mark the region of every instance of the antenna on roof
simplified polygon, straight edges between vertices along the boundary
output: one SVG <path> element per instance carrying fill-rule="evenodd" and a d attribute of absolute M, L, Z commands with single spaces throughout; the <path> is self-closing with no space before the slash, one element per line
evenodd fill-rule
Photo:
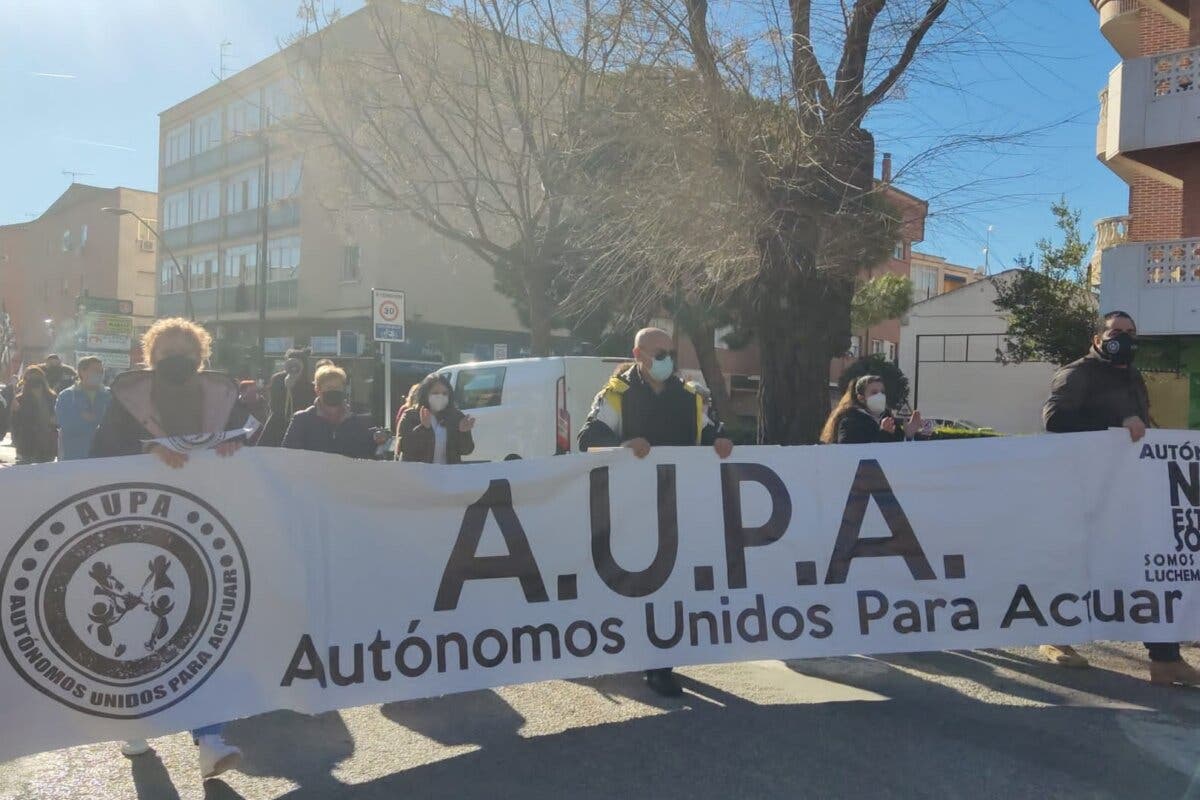
<path fill-rule="evenodd" d="M 65 176 L 69 176 L 72 184 L 76 183 L 78 177 L 85 176 L 92 176 L 93 173 L 69 170 L 62 170 L 61 174 Z"/>
<path fill-rule="evenodd" d="M 215 75 L 218 81 L 224 81 L 226 76 L 232 69 L 226 67 L 226 59 L 229 54 L 229 50 L 232 46 L 231 40 L 223 39 L 219 46 L 219 62 L 218 71 Z"/>

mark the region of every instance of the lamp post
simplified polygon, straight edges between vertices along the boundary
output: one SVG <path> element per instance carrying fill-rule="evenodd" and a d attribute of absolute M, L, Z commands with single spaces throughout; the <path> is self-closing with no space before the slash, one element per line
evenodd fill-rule
<path fill-rule="evenodd" d="M 255 131 L 234 133 L 233 140 L 250 139 L 259 142 L 264 158 L 263 173 L 260 183 L 259 225 L 261 234 L 260 249 L 257 266 L 258 280 L 257 292 L 258 328 L 258 365 L 260 377 L 264 380 L 270 378 L 265 349 L 268 277 L 269 229 L 270 171 L 270 142 L 265 127 Z"/>
<path fill-rule="evenodd" d="M 195 321 L 195 316 L 190 289 L 189 277 L 183 269 L 179 261 L 154 227 L 137 213 L 129 209 L 112 207 L 103 207 L 100 211 L 118 216 L 130 215 L 144 225 L 162 246 L 174 264 L 178 275 L 184 288 L 185 300 L 185 313 L 190 320 Z"/>

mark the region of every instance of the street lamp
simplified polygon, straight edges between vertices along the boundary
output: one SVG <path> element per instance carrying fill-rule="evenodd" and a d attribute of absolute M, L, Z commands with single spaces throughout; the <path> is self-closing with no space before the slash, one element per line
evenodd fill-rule
<path fill-rule="evenodd" d="M 131 215 L 147 228 L 164 249 L 174 264 L 177 272 L 184 288 L 185 298 L 185 313 L 190 320 L 195 321 L 195 316 L 190 289 L 189 277 L 174 254 L 155 228 L 146 220 L 138 214 L 130 209 L 111 207 L 103 207 L 100 211 L 118 216 Z"/>
<path fill-rule="evenodd" d="M 259 221 L 261 237 L 257 269 L 258 284 L 257 289 L 258 333 L 258 360 L 260 377 L 266 380 L 269 376 L 265 347 L 267 301 L 269 237 L 270 167 L 270 141 L 266 128 L 262 127 L 255 131 L 238 131 L 233 134 L 233 140 L 252 140 L 258 142 L 264 156 L 263 173 L 260 180 Z"/>

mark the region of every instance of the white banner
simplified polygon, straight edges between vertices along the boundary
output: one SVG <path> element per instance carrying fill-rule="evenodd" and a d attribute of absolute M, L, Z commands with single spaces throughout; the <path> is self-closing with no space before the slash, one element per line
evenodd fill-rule
<path fill-rule="evenodd" d="M 0 718 L 20 721 L 20 736 L 0 736 L 0 758 L 99 740 L 148 737 L 281 708 L 312 712 L 538 680 L 711 662 L 1110 640 L 1170 641 L 1199 639 L 1200 454 L 1184 432 L 1152 431 L 1145 444 L 1132 444 L 1123 430 L 1095 434 L 889 445 L 738 449 L 723 463 L 708 449 L 658 449 L 642 462 L 624 452 L 452 467 L 366 462 L 278 449 L 244 450 L 227 459 L 199 451 L 177 472 L 147 456 L 0 470 L 3 618 L 0 627 Z"/>

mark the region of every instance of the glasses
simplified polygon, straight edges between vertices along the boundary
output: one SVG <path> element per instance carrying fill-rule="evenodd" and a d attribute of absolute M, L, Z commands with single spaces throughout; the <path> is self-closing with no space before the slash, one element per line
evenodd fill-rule
<path fill-rule="evenodd" d="M 672 350 L 659 350 L 654 355 L 654 361 L 662 361 L 668 358 L 670 358 L 675 361 L 676 351 Z"/>

